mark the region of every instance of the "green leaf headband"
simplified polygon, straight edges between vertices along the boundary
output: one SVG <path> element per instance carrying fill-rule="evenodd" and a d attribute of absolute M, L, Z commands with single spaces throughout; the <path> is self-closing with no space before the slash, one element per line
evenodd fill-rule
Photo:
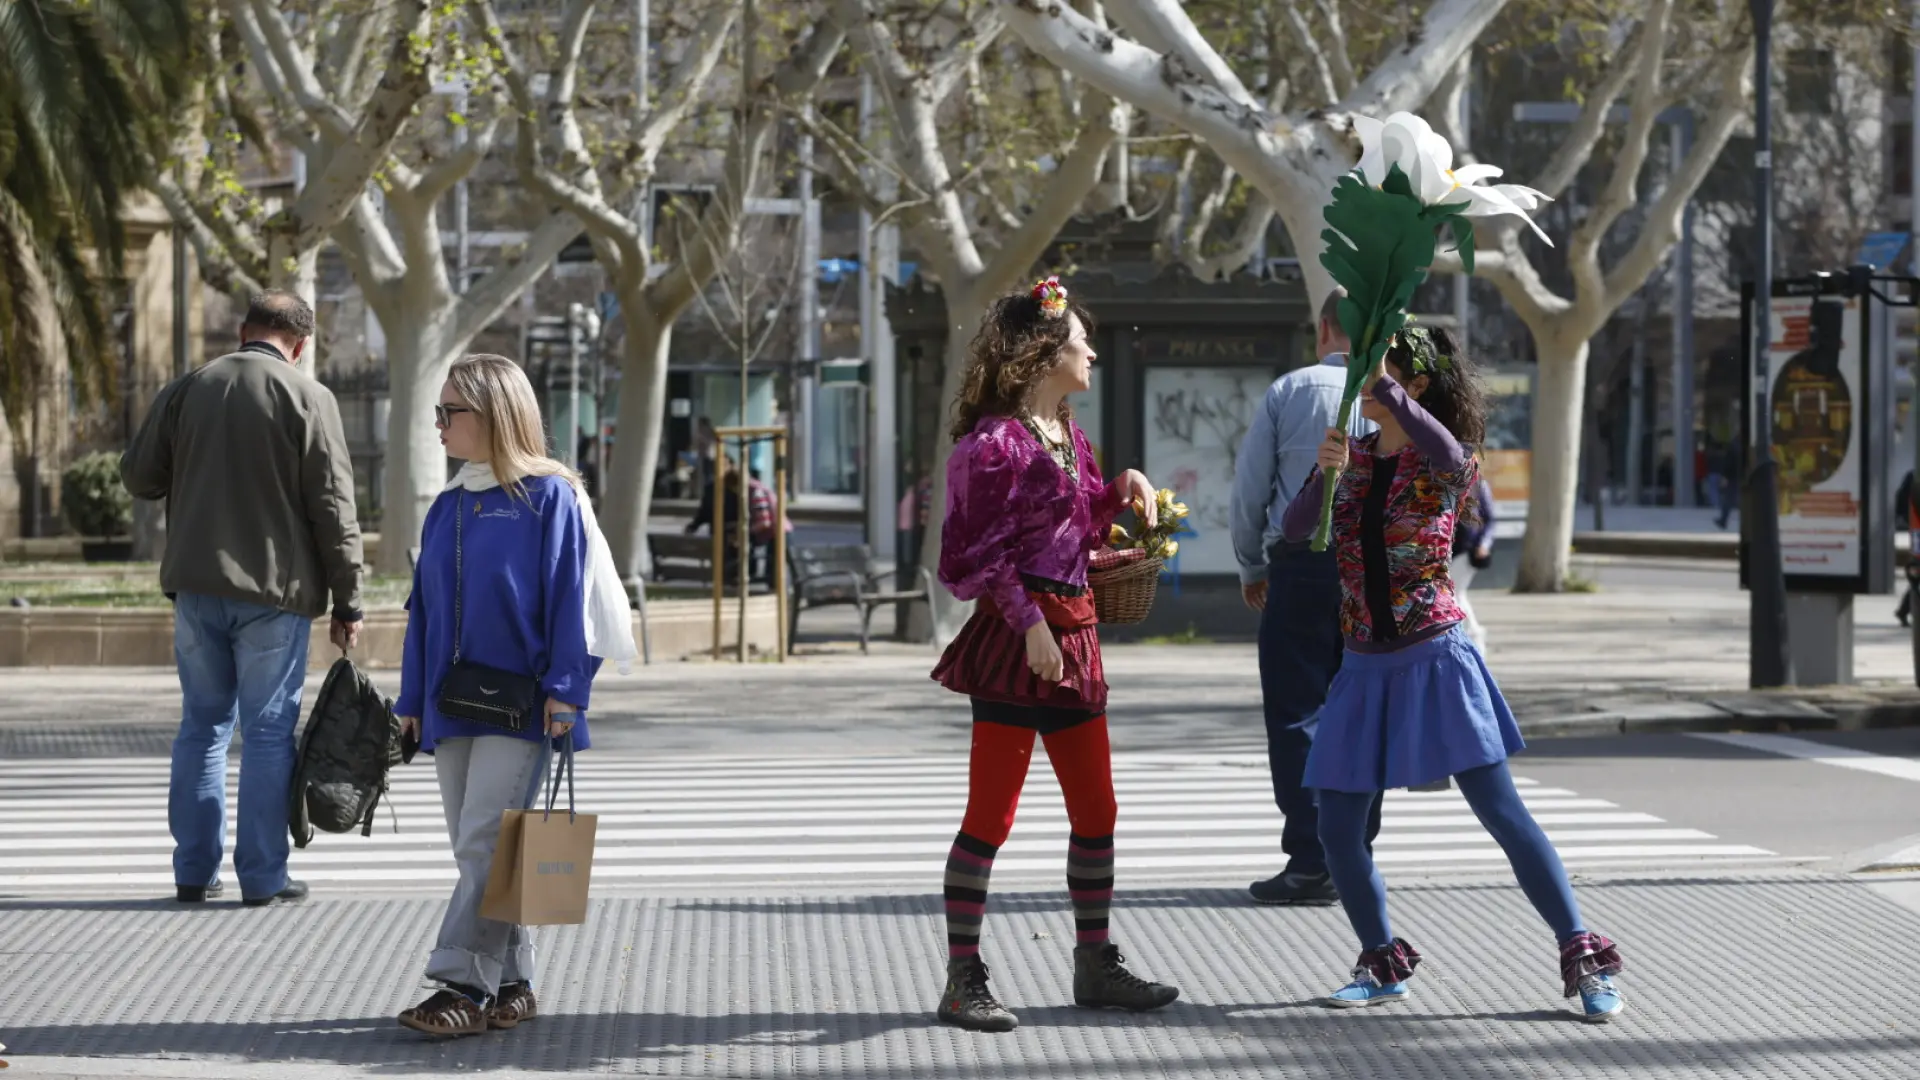
<path fill-rule="evenodd" d="M 1430 333 L 1424 326 L 1406 326 L 1396 334 L 1397 341 L 1407 348 L 1411 358 L 1411 374 L 1420 375 L 1451 370 L 1453 357 L 1440 353 Z"/>

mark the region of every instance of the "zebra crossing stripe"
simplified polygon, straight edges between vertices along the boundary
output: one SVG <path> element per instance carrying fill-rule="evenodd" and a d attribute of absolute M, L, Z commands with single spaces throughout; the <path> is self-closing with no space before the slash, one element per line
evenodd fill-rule
<path fill-rule="evenodd" d="M 600 815 L 595 881 L 631 888 L 695 886 L 706 880 L 728 888 L 810 881 L 912 884 L 937 879 L 966 798 L 964 762 L 934 755 L 861 759 L 659 759 L 630 751 L 593 751 L 577 788 L 581 808 Z M 171 885 L 166 809 L 169 762 L 161 758 L 0 762 L 0 892 L 165 889 Z M 1119 753 L 1113 759 L 1121 813 L 1116 867 L 1123 879 L 1154 882 L 1239 880 L 1271 872 L 1283 859 L 1264 754 Z M 441 888 L 454 878 L 434 774 L 417 766 L 396 772 L 390 799 L 403 831 L 393 834 L 384 811 L 373 836 L 325 836 L 292 857 L 292 873 L 320 887 Z M 1778 861 L 1772 853 L 1524 777 L 1515 783 L 1567 863 L 1593 866 Z M 1388 793 L 1376 858 L 1384 866 L 1434 871 L 1482 869 L 1505 861 L 1457 791 Z M 995 881 L 1055 881 L 1062 872 L 1067 821 L 1055 778 L 1035 763 L 1015 830 L 995 864 Z M 237 806 L 237 761 L 227 776 L 229 833 Z"/>

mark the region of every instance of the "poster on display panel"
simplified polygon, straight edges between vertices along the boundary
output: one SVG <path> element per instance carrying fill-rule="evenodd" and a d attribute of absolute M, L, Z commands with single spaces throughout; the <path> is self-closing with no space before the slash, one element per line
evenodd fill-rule
<path fill-rule="evenodd" d="M 1875 410 L 1884 410 L 1885 381 L 1875 371 L 1874 314 L 1868 297 L 1845 295 L 1830 277 L 1777 281 L 1770 307 L 1769 347 L 1758 369 L 1750 360 L 1751 345 L 1743 350 L 1743 404 L 1749 448 L 1762 437 L 1777 467 L 1776 495 L 1783 566 L 1789 591 L 1864 593 L 1886 591 L 1877 562 L 1890 557 L 1890 538 L 1877 535 L 1873 523 L 1885 520 L 1881 482 L 1887 433 Z M 1755 377 L 1764 373 L 1767 393 L 1766 416 L 1755 417 Z M 1743 293 L 1744 325 L 1752 325 L 1753 295 L 1750 285 Z M 1746 547 L 1742 546 L 1742 583 L 1746 583 Z"/>

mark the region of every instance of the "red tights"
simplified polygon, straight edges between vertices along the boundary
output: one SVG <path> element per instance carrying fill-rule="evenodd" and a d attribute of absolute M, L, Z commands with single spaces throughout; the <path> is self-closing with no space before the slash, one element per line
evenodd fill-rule
<path fill-rule="evenodd" d="M 996 848 L 1003 844 L 1012 830 L 1018 802 L 1028 771 L 1036 733 L 1030 729 L 989 722 L 973 724 L 968 803 L 961 831 Z M 1117 815 L 1107 723 L 1104 715 L 1043 737 L 1046 752 L 1064 795 L 1073 835 L 1080 837 L 1111 838 Z"/>

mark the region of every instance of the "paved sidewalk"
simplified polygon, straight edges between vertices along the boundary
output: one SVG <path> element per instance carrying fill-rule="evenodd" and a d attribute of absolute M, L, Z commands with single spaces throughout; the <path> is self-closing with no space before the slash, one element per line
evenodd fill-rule
<path fill-rule="evenodd" d="M 1426 954 L 1410 1001 L 1355 1013 L 1323 1010 L 1314 999 L 1342 982 L 1355 950 L 1338 909 L 1256 909 L 1226 890 L 1123 891 L 1115 903 L 1115 939 L 1139 971 L 1182 987 L 1181 1001 L 1147 1017 L 1087 1012 L 1070 1007 L 1071 917 L 1055 892 L 995 895 L 984 941 L 997 992 L 1023 1019 L 1015 1034 L 964 1034 L 930 1022 L 942 979 L 940 902 L 936 895 L 776 895 L 723 899 L 601 899 L 586 926 L 548 933 L 540 987 L 543 1015 L 522 1029 L 437 1044 L 398 1027 L 390 1017 L 424 995 L 418 973 L 440 902 L 367 898 L 249 912 L 224 904 L 191 911 L 153 903 L 0 904 L 0 978 L 10 990 L 0 1029 L 20 1076 L 172 1076 L 219 1080 L 417 1075 L 952 1078 L 1098 1077 L 1647 1078 L 1909 1078 L 1920 1047 L 1910 1019 L 1920 1008 L 1920 986 L 1889 974 L 1920 967 L 1920 917 L 1864 885 L 1815 875 L 1588 880 L 1578 885 L 1589 922 L 1623 942 L 1629 1013 L 1613 1026 L 1582 1025 L 1560 995 L 1552 941 L 1510 882 L 1399 884 L 1394 894 L 1396 929 Z"/>
<path fill-rule="evenodd" d="M 1890 598 L 1860 598 L 1854 615 L 1859 687 L 1747 695 L 1747 597 L 1731 588 L 1666 588 L 1644 584 L 1585 594 L 1534 597 L 1476 589 L 1472 598 L 1490 637 L 1490 664 L 1525 728 L 1537 736 L 1685 726 L 1768 728 L 1785 722 L 1827 727 L 1865 707 L 1891 701 L 1912 709 L 1912 650 L 1909 633 L 1894 622 Z M 665 753 L 731 753 L 744 746 L 809 753 L 904 752 L 966 747 L 966 704 L 929 681 L 932 648 L 881 642 L 864 658 L 848 639 L 809 645 L 792 663 L 663 663 L 595 681 L 595 743 Z M 1265 743 L 1254 645 L 1116 646 L 1107 651 L 1117 745 L 1135 749 L 1246 748 Z M 179 718 L 179 683 L 168 669 L 16 669 L 0 676 L 0 753 L 165 753 Z M 390 695 L 400 690 L 398 673 L 380 670 L 373 676 Z"/>
<path fill-rule="evenodd" d="M 1818 692 L 1747 693 L 1747 598 L 1733 590 L 1642 588 L 1550 596 L 1475 591 L 1474 602 L 1491 635 L 1490 662 L 1525 729 L 1538 736 L 1681 726 L 1771 728 L 1785 722 L 1831 727 L 1834 715 L 1889 701 L 1913 706 L 1911 640 L 1893 619 L 1886 598 L 1863 597 L 1856 607 L 1857 674 L 1863 686 Z M 595 743 L 667 754 L 789 751 L 808 754 L 910 752 L 964 748 L 967 740 L 966 705 L 926 678 L 935 656 L 930 647 L 876 643 L 874 655 L 863 658 L 849 640 L 807 647 L 807 654 L 789 663 L 665 663 L 601 677 L 595 688 Z M 1123 645 L 1107 651 L 1116 744 L 1138 750 L 1263 747 L 1264 734 L 1254 645 Z M 166 754 L 179 713 L 176 676 L 167 669 L 12 670 L 0 677 L 0 754 Z M 397 672 L 373 673 L 387 693 L 398 692 Z"/>

